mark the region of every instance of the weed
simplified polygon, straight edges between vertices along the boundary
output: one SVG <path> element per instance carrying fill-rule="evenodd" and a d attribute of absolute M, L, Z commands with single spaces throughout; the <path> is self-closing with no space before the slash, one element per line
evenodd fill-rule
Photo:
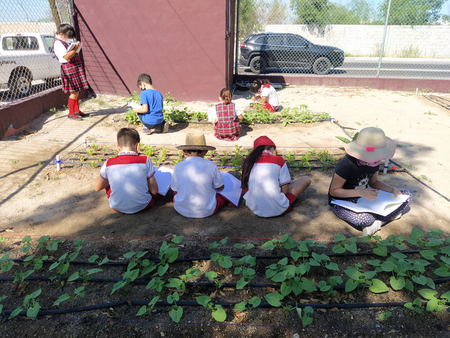
<path fill-rule="evenodd" d="M 399 57 L 404 58 L 418 58 L 422 55 L 421 54 L 419 47 L 415 47 L 412 45 L 408 46 L 410 47 L 403 48 L 400 52 L 400 53 Z"/>
<path fill-rule="evenodd" d="M 432 180 L 427 177 L 427 176 L 423 174 L 419 176 L 419 179 L 426 181 L 430 183 L 432 183 Z"/>
<path fill-rule="evenodd" d="M 428 111 L 423 114 L 428 115 L 436 116 L 438 114 L 434 113 L 430 112 L 432 111 Z"/>
<path fill-rule="evenodd" d="M 13 164 L 17 163 L 17 160 L 13 159 L 12 159 L 9 161 Z"/>

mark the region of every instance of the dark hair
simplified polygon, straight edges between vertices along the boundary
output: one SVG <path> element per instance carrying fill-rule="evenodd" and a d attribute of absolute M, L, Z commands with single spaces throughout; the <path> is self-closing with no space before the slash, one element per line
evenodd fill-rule
<path fill-rule="evenodd" d="M 139 75 L 137 82 L 137 86 L 140 86 L 142 81 L 143 82 L 152 85 L 152 78 L 147 74 L 143 73 Z"/>
<path fill-rule="evenodd" d="M 133 148 L 136 144 L 140 142 L 140 136 L 138 132 L 134 129 L 130 128 L 123 128 L 118 131 L 117 136 L 117 142 L 120 148 Z"/>
<path fill-rule="evenodd" d="M 197 156 L 201 156 L 202 154 L 205 150 L 195 150 L 189 149 L 184 151 L 189 154 L 194 153 L 198 154 L 197 155 Z"/>
<path fill-rule="evenodd" d="M 231 90 L 228 88 L 223 88 L 220 93 L 220 97 L 223 101 L 223 102 L 227 104 L 231 102 L 233 97 Z"/>
<path fill-rule="evenodd" d="M 267 84 L 271 84 L 271 82 L 267 79 L 257 79 L 256 81 L 255 79 L 250 88 L 251 92 L 254 94 L 258 93 L 259 89 L 264 85 Z"/>
<path fill-rule="evenodd" d="M 250 175 L 250 173 L 257 159 L 261 156 L 264 150 L 268 150 L 275 147 L 271 146 L 257 146 L 245 159 L 242 167 L 241 188 L 244 189 L 248 189 L 248 183 Z"/>
<path fill-rule="evenodd" d="M 65 35 L 69 38 L 74 38 L 76 37 L 76 33 L 74 28 L 71 25 L 67 24 L 61 24 L 57 29 L 56 34 L 61 34 Z"/>

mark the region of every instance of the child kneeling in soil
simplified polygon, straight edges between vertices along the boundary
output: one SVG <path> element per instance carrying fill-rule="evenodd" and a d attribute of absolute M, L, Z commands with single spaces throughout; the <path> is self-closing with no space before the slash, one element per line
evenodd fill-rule
<path fill-rule="evenodd" d="M 117 157 L 108 159 L 102 167 L 100 171 L 100 175 L 97 179 L 94 186 L 95 191 L 99 191 L 105 189 L 109 200 L 109 205 L 114 210 L 126 214 L 133 214 L 148 208 L 154 204 L 158 191 L 158 186 L 155 177 L 155 170 L 151 161 L 147 156 L 137 156 L 140 140 L 139 134 L 135 129 L 127 128 L 121 128 L 117 134 L 117 146 L 119 153 Z"/>
<path fill-rule="evenodd" d="M 271 84 L 271 82 L 267 79 L 258 79 L 253 82 L 250 88 L 251 92 L 255 95 L 251 98 L 253 102 L 257 101 L 260 105 L 269 111 L 272 112 L 278 111 L 279 107 L 279 101 L 277 93 L 275 89 Z"/>
<path fill-rule="evenodd" d="M 276 146 L 272 140 L 266 136 L 260 136 L 254 142 L 254 149 L 246 158 L 243 165 L 242 173 L 241 186 L 245 194 L 243 197 L 246 201 L 246 205 L 258 216 L 263 217 L 272 217 L 281 215 L 291 210 L 293 202 L 297 199 L 297 197 L 309 187 L 311 180 L 308 176 L 304 176 L 292 182 L 291 181 L 290 174 L 284 159 L 276 154 Z"/>
<path fill-rule="evenodd" d="M 202 218 L 210 216 L 216 213 L 220 207 L 226 204 L 226 200 L 216 193 L 224 189 L 224 181 L 216 165 L 211 161 L 205 160 L 204 157 L 209 150 L 214 150 L 216 147 L 207 146 L 205 138 L 203 134 L 187 134 L 186 141 L 186 145 L 176 147 L 182 151 L 187 158 L 177 164 L 173 172 L 171 187 L 174 192 L 174 207 L 177 212 L 186 217 L 193 218 Z"/>
<path fill-rule="evenodd" d="M 220 98 L 221 103 L 215 105 L 214 109 L 211 112 L 211 121 L 214 125 L 215 133 L 215 137 L 220 140 L 235 141 L 239 139 L 239 135 L 241 130 L 241 126 L 238 120 L 242 120 L 243 118 L 242 112 L 236 104 L 232 102 L 233 98 L 231 91 L 227 88 L 223 88 L 220 93 Z"/>
<path fill-rule="evenodd" d="M 404 209 L 412 202 L 412 196 L 410 192 L 405 190 L 398 190 L 397 188 L 381 182 L 378 179 L 379 166 L 384 158 L 392 158 L 396 149 L 396 145 L 390 138 L 386 137 L 382 129 L 373 127 L 369 127 L 361 130 L 358 135 L 356 140 L 344 146 L 347 154 L 337 165 L 330 186 L 328 194 L 329 203 L 334 214 L 341 219 L 345 221 L 358 230 L 363 231 L 363 236 L 372 235 L 381 229 L 382 226 L 389 222 L 400 218 Z M 399 207 L 386 216 L 379 215 L 375 213 L 363 212 L 356 212 L 341 206 L 331 204 L 332 199 L 345 200 L 354 203 L 361 197 L 369 201 L 373 201 L 377 198 L 378 194 L 377 190 L 381 190 L 395 195 L 396 197 L 402 194 L 409 196 Z"/>

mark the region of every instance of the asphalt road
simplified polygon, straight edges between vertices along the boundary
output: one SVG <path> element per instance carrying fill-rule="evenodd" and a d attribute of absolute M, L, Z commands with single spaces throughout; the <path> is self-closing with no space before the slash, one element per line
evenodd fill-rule
<path fill-rule="evenodd" d="M 383 58 L 380 70 L 379 77 L 390 78 L 408 78 L 431 79 L 450 79 L 450 59 L 415 59 L 393 58 Z M 330 73 L 322 76 L 353 77 L 377 77 L 378 58 L 365 58 L 347 57 L 344 62 L 343 66 L 335 69 L 331 69 Z M 265 74 L 277 75 L 286 74 L 309 75 L 314 75 L 311 69 L 293 68 L 269 68 Z M 249 68 L 245 67 L 239 66 L 238 70 L 239 74 L 252 74 Z"/>

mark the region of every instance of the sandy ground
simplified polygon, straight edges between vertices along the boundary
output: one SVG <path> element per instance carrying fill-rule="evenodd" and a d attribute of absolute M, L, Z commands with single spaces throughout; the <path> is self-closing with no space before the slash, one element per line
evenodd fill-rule
<path fill-rule="evenodd" d="M 330 239 L 334 234 L 357 235 L 361 234 L 334 216 L 327 205 L 327 193 L 332 171 L 315 170 L 302 172 L 312 178 L 311 186 L 294 205 L 293 211 L 284 216 L 268 219 L 258 218 L 243 204 L 237 209 L 229 205 L 217 214 L 206 219 L 186 219 L 174 211 L 170 195 L 159 199 L 151 209 L 135 215 L 123 215 L 110 210 L 105 194 L 93 192 L 93 184 L 100 170 L 89 166 L 66 168 L 57 173 L 54 165 L 48 165 L 58 153 L 63 155 L 80 145 L 83 141 L 115 144 L 116 131 L 127 124 L 123 122 L 111 122 L 111 117 L 120 118 L 125 110 L 124 98 L 99 94 L 96 99 L 87 100 L 82 105 L 83 110 L 94 115 L 80 123 L 66 118 L 67 111 L 44 114 L 26 128 L 31 134 L 5 139 L 0 142 L 0 232 L 7 235 L 50 235 L 108 237 L 130 237 L 164 236 L 170 233 L 192 237 L 217 237 L 268 238 L 286 233 L 299 238 L 312 237 Z M 333 112 L 334 119 L 349 132 L 353 133 L 367 126 L 381 127 L 398 145 L 394 159 L 426 184 L 448 198 L 450 194 L 450 180 L 448 174 L 450 152 L 445 148 L 450 139 L 450 111 L 430 102 L 413 92 L 395 92 L 357 88 L 298 87 L 286 87 L 278 92 L 282 106 L 291 108 L 304 104 L 315 112 Z M 168 134 L 146 136 L 141 132 L 141 143 L 157 145 L 182 145 L 188 132 L 204 132 L 208 143 L 217 147 L 219 151 L 234 149 L 234 143 L 250 149 L 254 139 L 261 135 L 267 135 L 273 139 L 279 149 L 300 153 L 310 147 L 336 149 L 344 144 L 335 136 L 346 136 L 339 126 L 330 122 L 316 124 L 268 125 L 249 126 L 237 142 L 231 143 L 215 139 L 211 125 L 190 124 L 171 128 Z M 413 226 L 424 229 L 438 228 L 448 232 L 450 221 L 450 202 L 405 173 L 382 175 L 381 180 L 413 193 L 414 199 L 409 212 L 400 219 L 384 227 L 379 233 L 383 237 L 393 234 L 408 234 Z M 206 111 L 212 102 L 187 102 L 181 104 L 194 111 Z M 250 91 L 236 93 L 235 98 L 238 105 L 244 109 Z"/>

